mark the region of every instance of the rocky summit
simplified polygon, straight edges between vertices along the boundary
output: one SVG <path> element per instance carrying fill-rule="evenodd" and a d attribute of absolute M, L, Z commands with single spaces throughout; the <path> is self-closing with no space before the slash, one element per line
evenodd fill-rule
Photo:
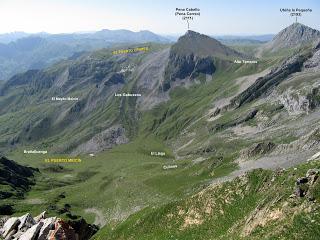
<path fill-rule="evenodd" d="M 320 36 L 320 32 L 317 30 L 307 26 L 300 23 L 293 23 L 293 24 L 287 27 L 278 33 L 272 40 L 272 41 L 266 44 L 266 49 L 270 49 L 274 52 L 280 49 L 290 48 L 294 48 L 298 46 L 301 46 L 312 43 L 319 40 Z"/>
<path fill-rule="evenodd" d="M 184 35 L 180 37 L 176 43 L 172 46 L 171 50 L 177 54 L 184 55 L 188 54 L 192 54 L 199 57 L 203 57 L 214 56 L 218 57 L 237 56 L 241 56 L 241 54 L 233 49 L 224 45 L 217 40 L 204 34 L 199 33 L 191 30 L 188 30 Z"/>

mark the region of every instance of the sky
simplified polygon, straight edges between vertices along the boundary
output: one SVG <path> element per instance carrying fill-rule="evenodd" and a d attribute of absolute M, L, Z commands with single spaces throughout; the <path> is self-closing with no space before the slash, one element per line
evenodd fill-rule
<path fill-rule="evenodd" d="M 319 29 L 320 23 L 320 0 L 267 0 L 263 1 L 253 0 L 141 0 L 0 0 L 0 33 L 19 31 L 34 33 L 38 32 L 61 33 L 96 31 L 103 29 L 126 29 L 134 31 L 148 30 L 161 34 L 180 34 L 187 31 L 187 23 L 174 15 L 176 8 L 200 8 L 200 16 L 190 22 L 190 29 L 203 33 L 213 35 L 253 35 L 275 33 L 294 22 L 294 18 L 287 13 L 281 13 L 279 8 L 312 8 L 312 13 L 306 13 L 297 21 L 314 28 Z"/>

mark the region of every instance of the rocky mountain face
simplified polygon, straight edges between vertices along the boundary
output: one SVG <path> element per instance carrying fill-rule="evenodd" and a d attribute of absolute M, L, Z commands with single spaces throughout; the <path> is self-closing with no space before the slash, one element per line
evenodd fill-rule
<path fill-rule="evenodd" d="M 234 50 L 222 44 L 218 41 L 208 36 L 189 30 L 186 34 L 179 38 L 177 42 L 171 47 L 168 64 L 166 68 L 164 77 L 165 81 L 163 85 L 163 90 L 166 91 L 169 89 L 173 82 L 179 79 L 183 79 L 188 78 L 193 79 L 199 76 L 199 74 L 205 74 L 212 75 L 216 71 L 216 67 L 214 63 L 214 58 L 223 59 L 228 59 L 236 57 L 241 57 L 242 55 Z"/>
<path fill-rule="evenodd" d="M 258 79 L 248 88 L 232 100 L 231 103 L 234 106 L 238 107 L 247 102 L 249 102 L 259 97 L 264 94 L 267 94 L 273 87 L 277 86 L 280 82 L 285 80 L 288 76 L 296 72 L 300 72 L 304 62 L 311 56 L 307 55 L 296 55 L 284 61 L 280 66 L 273 69 L 270 73 L 265 76 Z"/>
<path fill-rule="evenodd" d="M 289 26 L 281 31 L 273 38 L 271 42 L 267 43 L 265 47 L 273 52 L 274 52 L 281 49 L 290 48 L 294 48 L 298 46 L 301 46 L 312 43 L 319 40 L 320 36 L 320 32 L 305 25 L 298 23 L 293 23 L 293 24 Z"/>
<path fill-rule="evenodd" d="M 11 111 L 18 113 L 27 109 L 35 104 L 40 107 L 34 115 L 27 114 L 25 123 L 20 122 L 20 133 L 16 134 L 7 142 L 13 146 L 25 142 L 34 142 L 47 137 L 57 135 L 62 128 L 71 131 L 76 127 L 78 123 L 86 118 L 92 118 L 96 113 L 99 120 L 95 127 L 101 128 L 97 131 L 87 132 L 82 134 L 78 131 L 79 136 L 76 145 L 69 146 L 70 150 L 85 142 L 96 141 L 95 138 L 91 140 L 102 128 L 105 130 L 113 126 L 112 121 L 120 117 L 118 112 L 111 112 L 115 110 L 111 106 L 125 100 L 124 98 L 117 98 L 113 95 L 122 89 L 128 82 L 132 80 L 131 71 L 131 66 L 135 66 L 133 62 L 142 54 L 138 54 L 132 57 L 118 56 L 113 56 L 110 51 L 106 51 L 102 56 L 97 55 L 98 53 L 87 54 L 79 57 L 75 60 L 62 62 L 44 70 L 31 70 L 21 74 L 16 75 L 7 81 L 1 86 L 0 93 L 2 99 L 0 112 L 3 113 Z M 116 136 L 123 139 L 118 141 L 113 132 L 103 136 L 106 146 L 112 146 L 119 143 L 126 142 L 125 131 L 118 121 Z M 57 146 L 56 151 L 66 151 L 66 145 Z M 105 111 L 110 111 L 110 115 L 100 114 Z M 48 110 L 47 114 L 44 114 L 44 108 Z"/>

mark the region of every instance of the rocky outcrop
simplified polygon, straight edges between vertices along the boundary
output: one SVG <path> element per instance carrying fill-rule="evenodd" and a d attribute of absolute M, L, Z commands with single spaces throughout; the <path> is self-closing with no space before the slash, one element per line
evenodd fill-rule
<path fill-rule="evenodd" d="M 241 151 L 241 156 L 244 158 L 250 158 L 263 155 L 268 153 L 272 151 L 275 147 L 276 145 L 272 142 L 266 141 L 268 142 L 262 142 L 254 144 L 248 148 Z"/>
<path fill-rule="evenodd" d="M 284 108 L 290 115 L 297 115 L 305 113 L 309 113 L 313 111 L 320 106 L 320 86 L 312 87 L 314 86 L 306 86 L 302 89 L 295 89 L 291 87 L 288 88 L 282 92 L 276 90 L 271 93 L 269 97 L 273 100 L 276 99 Z"/>
<path fill-rule="evenodd" d="M 280 144 L 276 146 L 273 153 L 278 154 L 284 154 L 300 152 L 309 151 L 314 151 L 318 149 L 320 145 L 320 128 L 316 128 L 307 134 L 292 142 L 287 144 Z"/>
<path fill-rule="evenodd" d="M 315 194 L 318 194 L 314 191 L 316 188 L 317 183 L 319 186 L 319 179 L 320 169 L 309 169 L 306 174 L 305 177 L 301 177 L 297 179 L 296 183 L 295 194 L 296 196 L 301 198 L 306 197 L 308 200 L 313 201 L 315 198 Z"/>
<path fill-rule="evenodd" d="M 211 128 L 211 131 L 218 131 L 231 127 L 233 127 L 246 122 L 254 118 L 258 112 L 258 110 L 256 109 L 254 109 L 249 112 L 233 120 L 223 123 L 219 123 L 215 125 Z"/>
<path fill-rule="evenodd" d="M 90 239 L 90 237 L 94 235 L 99 229 L 98 226 L 89 224 L 82 218 L 81 219 L 72 221 L 68 221 L 68 223 L 75 231 L 78 235 L 78 239 L 76 240 L 83 240 Z"/>
<path fill-rule="evenodd" d="M 19 218 L 20 224 L 19 222 L 18 230 L 24 230 L 29 228 L 35 224 L 36 222 L 29 213 L 28 213 L 24 215 Z"/>
<path fill-rule="evenodd" d="M 212 75 L 216 69 L 213 63 L 213 60 L 209 57 L 202 58 L 192 55 L 194 54 L 184 56 L 176 55 L 175 53 L 171 53 L 169 59 L 169 63 L 166 69 L 165 74 L 165 78 L 166 80 L 163 87 L 164 91 L 168 90 L 171 86 L 170 82 L 179 79 L 183 79 L 189 77 L 192 79 L 196 78 L 200 74 L 208 74 Z"/>
<path fill-rule="evenodd" d="M 310 103 L 306 96 L 302 95 L 295 91 L 291 89 L 288 89 L 283 93 L 278 96 L 278 99 L 279 101 L 284 107 L 288 112 L 291 115 L 295 115 L 303 113 L 308 113 L 308 112 L 310 109 Z"/>
<path fill-rule="evenodd" d="M 34 240 L 38 239 L 38 235 L 40 230 L 41 230 L 43 226 L 43 222 L 39 221 L 41 222 L 35 224 L 26 230 L 19 238 L 19 240 Z M 20 235 L 19 228 L 18 231 L 15 235 Z"/>
<path fill-rule="evenodd" d="M 41 240 L 46 240 L 46 239 L 49 234 L 50 230 L 52 230 L 55 225 L 55 223 L 57 219 L 56 217 L 52 217 L 50 218 L 38 220 L 43 222 L 43 226 L 41 228 L 39 232 L 38 239 Z"/>
<path fill-rule="evenodd" d="M 258 78 L 253 84 L 244 91 L 237 96 L 231 100 L 231 103 L 229 107 L 239 107 L 246 103 L 250 102 L 258 98 L 263 95 L 265 95 L 274 87 L 278 85 L 283 81 L 290 75 L 301 70 L 303 64 L 309 56 L 307 55 L 302 55 L 298 54 L 285 60 L 280 66 L 273 69 L 270 73 L 263 77 Z"/>
<path fill-rule="evenodd" d="M 317 49 L 316 50 L 312 57 L 305 62 L 304 66 L 305 70 L 310 71 L 319 71 L 320 69 L 320 49 L 315 48 Z"/>
<path fill-rule="evenodd" d="M 139 109 L 146 110 L 150 109 L 162 102 L 166 101 L 170 98 L 168 93 L 163 91 L 162 86 L 163 86 L 164 76 L 165 69 L 169 60 L 170 49 L 169 47 L 162 50 L 151 53 L 145 57 L 143 63 L 139 64 L 136 69 L 137 75 L 137 82 L 136 86 L 138 91 L 143 95 L 137 99 L 137 104 Z"/>
<path fill-rule="evenodd" d="M 2 228 L 1 230 L 0 228 L 0 234 L 1 234 L 3 238 L 8 238 L 6 237 L 11 236 L 16 233 L 14 232 L 17 228 L 20 223 L 20 222 L 19 218 L 15 217 L 11 217 L 13 218 L 9 218 L 4 224 Z"/>
<path fill-rule="evenodd" d="M 320 86 L 319 86 L 317 87 L 316 87 L 311 90 L 309 94 L 307 94 L 306 98 L 309 103 L 309 108 L 310 110 L 314 110 L 316 108 L 320 106 Z"/>
<path fill-rule="evenodd" d="M 87 240 L 91 238 L 98 230 L 97 226 L 88 224 L 84 219 L 82 219 L 75 221 L 69 221 L 67 222 L 61 219 L 54 217 L 46 218 L 45 211 L 35 218 L 34 218 L 28 213 L 20 217 L 3 218 L 4 223 L 1 227 L 0 232 L 0 236 L 7 240 L 45 240 L 49 239 L 70 240 Z"/>
<path fill-rule="evenodd" d="M 116 125 L 105 130 L 100 133 L 99 133 L 94 136 L 88 141 L 78 146 L 75 151 L 71 153 L 75 155 L 82 153 L 96 153 L 106 149 L 109 149 L 117 145 L 123 144 L 128 142 L 129 141 L 127 137 L 125 135 L 125 130 L 123 127 Z"/>

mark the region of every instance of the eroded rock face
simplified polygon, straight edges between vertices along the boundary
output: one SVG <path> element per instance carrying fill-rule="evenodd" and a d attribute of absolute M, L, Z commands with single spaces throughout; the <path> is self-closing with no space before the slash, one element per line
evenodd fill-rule
<path fill-rule="evenodd" d="M 18 225 L 18 230 L 27 229 L 34 225 L 36 223 L 35 221 L 29 213 L 28 213 L 24 215 L 19 218 L 20 222 L 19 227 Z"/>
<path fill-rule="evenodd" d="M 301 70 L 303 64 L 306 60 L 308 56 L 302 55 L 296 55 L 287 59 L 279 66 L 273 69 L 270 73 L 263 77 L 258 78 L 253 84 L 244 91 L 232 99 L 231 102 L 230 107 L 239 107 L 246 103 L 250 102 L 262 96 L 267 94 L 273 88 L 278 85 L 288 77 L 288 76 Z"/>
<path fill-rule="evenodd" d="M 25 232 L 20 236 L 19 240 L 34 240 L 38 239 L 37 236 L 39 232 L 43 225 L 43 222 L 40 222 L 36 224 L 31 227 Z"/>
<path fill-rule="evenodd" d="M 307 70 L 312 71 L 316 71 L 320 70 L 320 49 L 318 50 L 314 53 L 312 57 L 305 62 L 304 67 Z"/>
<path fill-rule="evenodd" d="M 289 89 L 286 91 L 278 97 L 279 100 L 282 105 L 283 105 L 290 115 L 295 115 L 303 113 L 308 113 L 308 112 L 310 108 L 310 104 L 307 98 L 307 97 L 295 92 L 295 91 Z"/>
<path fill-rule="evenodd" d="M 88 141 L 80 145 L 73 153 L 73 154 L 88 153 L 96 153 L 106 149 L 109 149 L 117 145 L 126 143 L 130 140 L 125 136 L 125 130 L 122 126 L 116 125 L 105 130 L 100 133 L 97 134 Z"/>
<path fill-rule="evenodd" d="M 193 54 L 184 56 L 177 55 L 171 54 L 169 58 L 169 63 L 165 72 L 165 79 L 167 79 L 164 85 L 164 91 L 167 91 L 171 86 L 171 81 L 175 81 L 178 79 L 184 79 L 188 77 L 192 79 L 196 78 L 200 74 L 208 74 L 212 75 L 216 69 L 211 58 L 209 57 L 205 57 L 203 58 L 194 56 Z"/>
<path fill-rule="evenodd" d="M 43 222 L 43 226 L 41 228 L 39 232 L 38 239 L 39 240 L 46 240 L 48 235 L 50 231 L 50 230 L 54 229 L 55 223 L 57 219 L 56 217 L 53 217 L 49 218 L 40 220 Z"/>
<path fill-rule="evenodd" d="M 290 115 L 298 115 L 304 113 L 308 113 L 314 110 L 320 106 L 320 86 L 316 87 L 312 87 L 306 88 L 303 92 L 298 90 L 295 90 L 290 88 L 280 94 L 276 93 L 272 95 L 274 98 L 278 99 L 279 103 L 282 104 L 287 111 Z"/>

